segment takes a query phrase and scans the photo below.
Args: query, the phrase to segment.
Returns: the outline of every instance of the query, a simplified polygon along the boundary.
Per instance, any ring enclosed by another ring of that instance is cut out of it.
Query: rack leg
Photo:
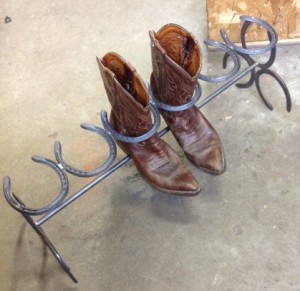
[[[63,269],[68,275],[74,283],[78,283],[78,281],[74,275],[72,273],[69,267],[65,262],[56,249],[52,243],[49,239],[44,231],[41,227],[36,225],[32,218],[28,215],[22,213],[22,214],[25,219],[36,232],[40,237],[44,243],[53,255]]]

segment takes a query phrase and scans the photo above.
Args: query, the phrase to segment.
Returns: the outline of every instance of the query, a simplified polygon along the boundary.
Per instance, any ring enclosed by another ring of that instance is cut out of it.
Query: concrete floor
[[[286,81],[293,99],[293,111],[287,114],[281,90],[267,77],[264,85],[276,110],[271,112],[263,105],[254,88],[243,90],[232,87],[204,108],[203,112],[215,127],[222,139],[227,156],[227,172],[221,176],[213,177],[198,171],[183,158],[202,185],[202,192],[195,198],[182,198],[165,195],[154,190],[140,179],[135,168],[130,162],[45,224],[44,229],[80,281],[78,285],[73,284],[22,217],[9,206],[1,194],[0,199],[1,214],[0,225],[0,290],[177,290],[300,290],[300,198],[299,194],[300,178],[299,170],[300,149],[300,82],[299,45],[279,47],[277,60],[273,67]],[[2,2],[0,32],[1,43],[0,128],[1,147],[0,156],[0,176],[10,175],[14,192],[31,207],[41,207],[55,197],[59,184],[53,171],[30,161],[32,154],[53,158],[53,141],[61,140],[65,158],[76,166],[91,170],[107,158],[103,143],[99,138],[80,129],[80,123],[85,122],[100,125],[99,109],[110,109],[95,59],[112,50],[117,52],[130,62],[144,79],[149,80],[151,65],[148,29],[157,30],[169,21],[177,23],[194,32],[203,49],[203,73],[220,72],[220,54],[207,52],[203,42],[206,35],[205,1],[120,1],[70,1],[20,0]],[[70,177],[70,194],[84,186],[88,180]],[[210,85],[202,83],[204,97],[220,85]],[[183,156],[172,136],[168,133],[164,138]],[[3,23],[7,15],[13,20],[9,23]],[[118,160],[125,155],[119,150]]]

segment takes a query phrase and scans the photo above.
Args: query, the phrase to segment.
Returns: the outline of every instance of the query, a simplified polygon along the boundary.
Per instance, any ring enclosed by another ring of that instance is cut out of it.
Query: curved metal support
[[[23,203],[20,203],[20,200],[12,193],[11,189],[11,185],[10,178],[7,176],[4,177],[3,182],[3,187],[4,195],[8,203],[16,210],[24,214],[35,215],[39,215],[44,214],[50,211],[57,206],[64,200],[67,195],[68,191],[68,180],[66,175],[59,167],[56,163],[51,160],[42,157],[34,156],[33,155],[32,160],[34,161],[48,166],[54,170],[58,176],[61,184],[61,189],[59,195],[50,203],[46,206],[41,208],[30,208],[26,207]]]
[[[255,73],[255,84],[258,92],[261,98],[267,107],[271,110],[273,110],[273,106],[272,105],[263,94],[261,89],[259,81],[261,76],[264,74],[266,74],[272,76],[277,82],[281,87],[285,95],[286,101],[286,108],[287,112],[290,112],[291,110],[292,105],[291,98],[289,91],[286,85],[279,75],[276,73],[268,69],[262,69]]]
[[[185,110],[195,105],[200,99],[202,92],[202,90],[200,84],[197,82],[194,94],[193,95],[192,100],[185,104],[178,106],[174,106],[166,104],[163,103],[156,99],[152,93],[150,89],[148,92],[149,92],[150,100],[151,104],[155,106],[159,109],[166,111],[173,112],[177,112]],[[149,87],[149,86],[147,83],[147,87]]]
[[[77,279],[76,278],[72,273],[69,267],[65,262],[54,246],[49,239],[46,234],[41,227],[37,226],[33,220],[29,215],[23,214],[23,215],[26,220],[32,227],[37,233],[48,248],[60,265],[68,275],[74,283],[78,283]],[[23,202],[17,198],[18,202],[22,205],[25,206]]]
[[[231,71],[227,74],[222,76],[216,77],[211,77],[200,74],[198,79],[209,82],[213,83],[217,83],[226,81],[230,79],[239,71],[240,67],[240,62],[238,57],[236,53],[229,47],[225,45],[218,42],[213,41],[209,40],[205,40],[204,43],[208,45],[213,47],[218,48],[224,51],[230,55],[234,63],[234,66]]]
[[[36,230],[42,239],[43,241],[51,252],[60,265],[68,275],[74,283],[78,283],[78,281],[71,271],[70,268],[65,262],[54,246],[48,238],[42,228],[38,227]]]
[[[271,50],[271,51],[269,60],[264,64],[259,63],[259,67],[267,69],[267,68],[271,67],[275,60],[276,56],[276,43]],[[246,40],[246,34],[248,27],[253,23],[248,21],[244,23],[241,30],[241,39],[242,47],[246,49],[247,49]],[[268,33],[268,38],[271,44],[272,39],[272,36],[270,32],[268,30],[267,35]],[[241,56],[246,55],[240,53]],[[277,35],[276,31],[274,31],[276,35],[277,37]],[[247,56],[251,59],[252,59],[249,55]],[[253,61],[254,63],[254,60]]]
[[[110,124],[109,124],[107,116],[107,112],[103,110],[101,112],[101,117],[102,123],[107,132],[116,140],[127,143],[138,143],[144,141],[148,139],[156,133],[160,125],[160,119],[158,111],[152,104],[150,104],[150,108],[154,119],[152,128],[146,133],[140,136],[136,137],[131,137],[122,135],[111,128]]]
[[[38,226],[28,214],[22,213],[22,214],[25,219],[29,224],[37,233],[48,248],[51,252],[60,265],[69,276],[72,280],[75,283],[79,283],[78,282],[75,276],[71,272],[69,267],[65,262],[56,249],[49,239],[46,234],[40,226]],[[14,196],[15,200],[18,204],[19,205],[25,208],[25,205],[19,197]]]
[[[248,82],[244,83],[238,83],[235,85],[239,88],[248,88],[255,83],[257,91],[258,91],[259,95],[267,107],[271,110],[273,110],[273,106],[264,96],[261,89],[259,81],[261,75],[267,74],[273,77],[278,83],[281,87],[285,95],[286,101],[286,110],[290,113],[292,105],[291,98],[288,88],[283,80],[279,75],[272,71],[268,69],[273,63],[275,59],[276,55],[276,46],[271,50],[271,54],[269,60],[264,64],[258,64],[259,70],[255,71],[256,70],[251,71],[251,76]],[[249,66],[253,65],[256,62],[248,55],[237,52],[237,54],[244,58]],[[223,67],[226,68],[229,55],[226,52],[223,59]],[[243,42],[243,47],[246,47],[244,40]]]
[[[239,88],[249,88],[254,83],[255,79],[255,71],[253,70],[252,69],[249,81],[246,83],[238,83],[235,85]],[[245,59],[245,60],[249,66],[249,67],[253,65],[255,62],[250,56],[238,53],[241,57]],[[223,68],[225,69],[227,66],[227,62],[229,55],[230,54],[226,53],[223,58]]]
[[[269,35],[270,43],[266,46],[262,48],[256,49],[248,49],[243,47],[239,47],[232,43],[228,37],[228,36],[224,30],[220,31],[221,36],[227,46],[228,46],[233,50],[240,53],[250,55],[256,55],[263,54],[268,51],[275,47],[278,41],[278,36],[276,32],[271,25],[260,19],[253,17],[246,16],[242,16],[239,18],[243,21],[251,23],[255,23],[263,27],[268,31]],[[245,30],[251,24],[247,24],[244,29]]]
[[[276,46],[278,39],[277,33],[272,26],[261,20],[254,17],[241,16],[240,18],[244,23],[241,30],[241,38],[242,48],[235,45],[229,40],[227,34],[223,31],[221,31],[221,35],[225,43],[235,51],[239,55],[245,59],[249,66],[255,63],[254,59],[249,56],[252,55],[256,55],[265,53],[271,50],[269,60],[263,64],[259,63],[258,66],[260,69],[256,71],[254,69],[251,73],[251,76],[248,82],[236,84],[237,88],[248,88],[254,84],[255,81],[256,88],[261,98],[266,106],[271,110],[273,110],[273,106],[265,97],[262,92],[259,81],[262,74],[267,74],[273,77],[281,87],[285,95],[286,101],[286,110],[290,113],[292,104],[290,93],[284,81],[280,78],[278,74],[268,69],[274,63],[276,56]],[[254,23],[255,23],[263,27],[267,30],[268,38],[270,43],[266,46],[262,48],[258,49],[247,49],[246,40],[246,35],[247,29]],[[229,55],[226,53],[223,59],[223,67],[226,68]]]
[[[108,169],[112,165],[115,160],[117,152],[116,144],[115,143],[113,139],[105,130],[98,127],[94,125],[86,124],[81,124],[82,128],[96,133],[103,137],[107,143],[109,148],[109,156],[107,160],[105,161],[103,165],[92,171],[85,171],[78,169],[77,169],[69,164],[63,159],[62,154],[62,147],[60,142],[56,141],[54,145],[54,150],[56,159],[59,164],[69,173],[76,176],[81,177],[90,177],[98,175],[102,173]]]

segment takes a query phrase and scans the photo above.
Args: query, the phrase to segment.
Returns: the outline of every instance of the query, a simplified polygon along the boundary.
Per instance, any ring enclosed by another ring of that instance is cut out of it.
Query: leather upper
[[[188,103],[192,98],[201,69],[201,53],[200,48],[194,36],[183,28],[175,24],[168,24],[161,28],[157,33],[150,31],[152,64],[153,70],[150,82],[151,88],[155,97],[163,103],[170,105],[177,106]],[[160,110],[160,112],[176,139],[188,158],[199,168],[209,173],[216,174],[222,173],[225,167],[225,162],[222,145],[218,135],[216,131],[196,106],[195,106],[180,112],[171,112]]]
[[[143,82],[138,75],[133,67],[117,54],[113,53],[108,53],[101,59],[97,59],[104,84],[112,108],[110,116],[110,124],[113,129],[124,135],[133,137],[144,134],[151,129],[152,125],[149,101],[149,97]],[[157,189],[167,193],[179,195],[196,195],[200,190],[200,186],[193,176],[169,145],[159,138],[158,133],[143,142],[133,143],[117,142],[121,149],[132,158],[138,170],[143,178],[150,184]]]

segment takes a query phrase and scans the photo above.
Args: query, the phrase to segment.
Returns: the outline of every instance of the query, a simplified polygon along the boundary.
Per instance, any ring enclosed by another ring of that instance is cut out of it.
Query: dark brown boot
[[[132,66],[117,54],[113,53],[108,53],[101,59],[97,58],[98,63],[108,98],[112,107],[109,122],[112,129],[118,133],[128,137],[135,137],[143,135],[149,131],[152,127],[151,114],[148,93],[143,82]],[[131,157],[142,177],[150,184],[159,190],[170,194],[191,196],[195,195],[200,191],[200,187],[198,183],[173,150],[155,133],[155,134],[143,142],[131,143],[117,141],[120,148]]]
[[[151,47],[153,71],[151,77],[151,87],[154,97],[161,102],[168,105],[179,106],[187,103],[191,100],[196,87],[201,68],[201,53],[200,48],[195,38],[192,34],[176,24],[167,24],[156,33],[150,30]],[[222,145],[219,137],[217,133],[198,108],[195,105],[185,110],[178,112],[169,112],[161,109],[160,112],[188,159],[197,167],[202,170],[211,174],[221,174],[225,169],[225,160]]]

